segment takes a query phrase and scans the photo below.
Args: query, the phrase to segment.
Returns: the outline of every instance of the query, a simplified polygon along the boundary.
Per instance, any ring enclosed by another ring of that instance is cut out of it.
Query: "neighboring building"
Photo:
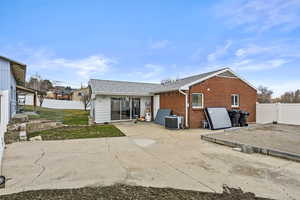
[[[250,112],[249,122],[255,122],[256,110],[256,89],[249,83],[240,77],[229,68],[222,69],[181,79],[164,85],[160,84],[129,82],[120,81],[98,80],[93,79],[88,82],[92,92],[92,96],[90,116],[95,123],[101,123],[132,119],[136,116],[144,116],[146,112],[151,112],[155,118],[158,109],[171,109],[173,114],[179,115],[185,117],[185,127],[196,128],[202,127],[204,118],[204,107],[225,107],[228,109],[240,109]]]
[[[18,109],[18,97],[17,92],[28,93],[34,93],[36,98],[36,94],[34,90],[29,89],[25,88],[26,65],[5,57],[0,56],[0,168],[1,166],[2,157],[4,149],[4,134],[6,131],[6,127],[9,122],[13,116],[17,113]]]
[[[7,91],[9,100],[7,105],[8,111],[9,120],[10,119],[16,114],[17,110],[17,86],[19,86],[24,87],[25,85],[26,65],[10,59],[0,56],[0,91]]]
[[[88,93],[89,88],[83,88],[75,90],[74,90],[72,94],[72,100],[75,101],[81,101],[81,98],[84,93]]]
[[[48,91],[47,90],[47,94],[46,98],[50,99],[63,100],[72,100],[73,91],[75,91],[69,87],[59,86],[54,86],[54,88]]]

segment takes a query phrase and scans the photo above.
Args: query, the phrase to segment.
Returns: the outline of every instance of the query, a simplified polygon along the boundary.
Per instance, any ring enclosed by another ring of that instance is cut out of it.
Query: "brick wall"
[[[191,93],[204,93],[204,107],[226,107],[227,109],[231,109],[231,94],[240,94],[240,106],[238,109],[244,110],[251,113],[248,120],[250,122],[256,122],[256,90],[255,90],[244,82],[239,79],[235,78],[213,77],[199,84],[192,86],[189,91],[189,105],[190,103],[189,112],[189,122],[190,128],[197,128],[202,127],[202,122],[205,118],[203,109],[193,109],[191,102]],[[185,116],[185,98],[182,94],[177,91],[172,92],[160,93],[160,109],[171,109],[175,115]]]
[[[185,96],[177,91],[172,91],[174,92],[169,92],[161,93],[160,96],[160,109],[171,109],[173,113],[173,114],[183,116],[185,116]]]
[[[199,84],[192,86],[189,91],[190,96],[189,100],[190,104],[189,111],[189,122],[191,128],[195,128],[202,127],[202,122],[205,118],[203,109],[193,109],[191,105],[191,93],[204,93],[204,107],[226,107],[227,109],[231,109],[231,94],[240,94],[240,106],[238,109],[244,110],[251,113],[248,120],[250,122],[256,122],[256,91],[251,87],[239,79],[235,78],[213,77]]]

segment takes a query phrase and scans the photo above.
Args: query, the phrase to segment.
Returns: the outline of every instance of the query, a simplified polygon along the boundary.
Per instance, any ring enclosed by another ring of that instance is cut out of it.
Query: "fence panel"
[[[48,99],[44,99],[42,106],[43,107],[47,108],[60,109],[78,109],[83,110],[84,108],[84,106],[82,102],[80,101],[76,101],[60,100]],[[33,105],[33,95],[26,95],[25,105]],[[37,98],[37,105],[39,105],[39,101]]]
[[[273,104],[257,104],[256,109],[257,107],[256,115],[256,119],[257,123],[263,123],[261,124],[268,123],[272,123],[273,121],[277,121],[278,123],[289,124],[300,125],[300,104],[290,104],[277,103]]]
[[[300,104],[279,104],[279,120],[278,118],[279,123],[291,124],[300,125]]]

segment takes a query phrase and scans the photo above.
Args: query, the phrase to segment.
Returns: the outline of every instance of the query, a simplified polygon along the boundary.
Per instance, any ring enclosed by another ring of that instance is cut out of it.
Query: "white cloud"
[[[44,78],[53,79],[65,73],[65,75],[71,77],[73,76],[75,80],[79,80],[83,82],[88,81],[91,76],[97,76],[102,75],[110,70],[117,61],[111,58],[101,55],[93,55],[85,57],[73,59],[69,59],[61,57],[55,55],[55,53],[47,49],[43,48],[29,48],[22,45],[16,47],[8,48],[4,51],[8,57],[11,57],[21,62],[26,63],[28,72],[27,75],[28,76],[32,73],[37,73],[41,74]],[[56,74],[59,70],[60,74]],[[60,81],[67,81],[65,80],[57,80]]]
[[[166,40],[161,40],[159,41],[151,42],[150,47],[152,49],[160,49],[165,48],[170,45],[170,41]]]
[[[162,73],[164,69],[164,67],[160,65],[151,64],[147,64],[146,63],[145,68],[150,71],[143,73],[142,77],[146,79],[153,78],[154,78]]]
[[[236,49],[235,55],[239,57],[243,57],[253,55],[255,55],[267,52],[271,53],[276,51],[277,49],[277,47],[264,47],[266,46],[262,47],[257,45],[250,45],[247,47],[238,49],[237,51]]]
[[[216,61],[219,58],[223,56],[227,53],[227,51],[232,44],[233,43],[229,40],[227,41],[226,41],[224,46],[218,47],[217,47],[215,51],[207,56],[207,60],[210,62]]]
[[[149,64],[146,64],[142,67],[140,67],[133,71],[131,71],[125,74],[129,79],[133,79],[133,81],[150,82],[160,82],[163,78],[166,67],[167,66],[157,64],[153,64],[147,63]],[[169,67],[174,67],[173,65]],[[127,80],[126,78],[125,80]]]
[[[261,60],[255,60],[247,59],[242,61],[234,62],[232,65],[228,66],[234,69],[234,70],[241,71],[247,70],[248,71],[257,71],[273,69],[280,67],[289,62],[288,60],[282,59]]]
[[[68,68],[76,70],[76,73],[85,80],[88,80],[92,75],[97,74],[102,74],[108,71],[109,70],[111,65],[117,62],[113,60],[105,57],[101,55],[94,55],[84,58],[71,60],[71,59],[58,58],[50,59],[43,60],[44,64],[44,67],[51,67]]]
[[[242,26],[248,31],[265,31],[276,27],[282,29],[280,30],[289,31],[298,28],[300,25],[300,0],[255,0],[233,1],[235,3],[229,4],[227,0],[222,4],[218,6],[217,15],[229,25],[233,27]]]

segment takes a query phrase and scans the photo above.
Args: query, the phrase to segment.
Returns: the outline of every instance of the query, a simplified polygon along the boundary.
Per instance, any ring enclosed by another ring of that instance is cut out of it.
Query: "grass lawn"
[[[28,133],[28,138],[30,138],[36,136],[41,135],[43,140],[59,140],[72,139],[91,138],[108,137],[112,137],[125,136],[120,130],[113,125],[94,125],[90,126],[69,126],[63,127],[47,130]]]
[[[53,109],[47,108],[37,107],[37,113],[40,115],[29,115],[30,120],[31,119],[45,119],[59,121],[67,125],[88,125],[88,119],[89,111],[79,110],[58,109]],[[27,111],[33,111],[33,106],[26,106],[25,109]]]

